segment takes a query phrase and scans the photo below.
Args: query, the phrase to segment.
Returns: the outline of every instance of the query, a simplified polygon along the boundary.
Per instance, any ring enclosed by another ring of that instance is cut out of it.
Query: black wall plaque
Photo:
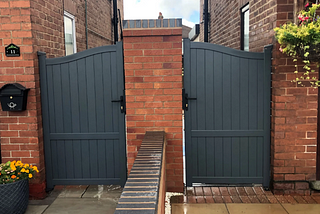
[[[18,46],[14,44],[11,44],[6,47],[5,48],[5,52],[7,57],[19,57],[20,55],[20,47],[18,47]]]

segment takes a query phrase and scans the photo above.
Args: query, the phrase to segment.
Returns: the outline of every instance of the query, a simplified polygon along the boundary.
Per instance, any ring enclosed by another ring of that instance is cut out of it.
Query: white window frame
[[[74,48],[74,53],[77,53],[76,39],[76,35],[75,22],[75,17],[71,14],[66,11],[64,11],[64,16],[65,16],[71,19],[72,20],[72,24],[73,28],[72,30],[74,43],[73,50]],[[65,29],[64,31],[64,36],[65,34]]]

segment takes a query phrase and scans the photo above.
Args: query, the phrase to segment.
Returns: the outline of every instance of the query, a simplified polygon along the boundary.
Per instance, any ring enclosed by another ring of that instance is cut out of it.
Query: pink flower
[[[309,3],[308,3],[304,6],[307,7],[309,6]]]
[[[283,50],[280,46],[279,51],[282,52],[283,52]]]
[[[308,20],[309,18],[310,17],[305,17],[305,20]]]

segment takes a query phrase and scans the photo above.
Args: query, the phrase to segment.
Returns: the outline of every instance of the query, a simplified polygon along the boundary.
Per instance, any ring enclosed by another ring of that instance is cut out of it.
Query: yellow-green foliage
[[[303,54],[304,53],[302,57],[305,64],[304,68],[305,70],[304,76],[292,81],[300,83],[301,84],[300,80],[309,79],[309,72],[313,72],[315,71],[310,69],[310,62],[308,58],[310,51],[310,46],[314,47],[320,44],[320,17],[316,15],[316,9],[320,8],[320,4],[312,4],[312,6],[305,10],[300,11],[298,16],[299,20],[300,20],[298,24],[292,23],[287,23],[281,26],[274,29],[275,33],[275,37],[280,45],[280,51],[294,58],[294,61],[297,62],[298,55],[297,50],[303,50]],[[318,81],[312,82],[312,84],[318,85]],[[319,63],[320,59],[315,62]],[[298,73],[297,68],[295,73]],[[307,3],[306,8],[309,6]],[[315,78],[312,79],[315,80]]]

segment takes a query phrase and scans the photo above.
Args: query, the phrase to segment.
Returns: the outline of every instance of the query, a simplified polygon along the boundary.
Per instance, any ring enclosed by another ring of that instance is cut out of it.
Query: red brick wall
[[[0,86],[9,83],[17,82],[30,89],[28,99],[27,110],[22,112],[12,112],[0,111],[0,127],[1,145],[2,161],[5,162],[9,160],[18,160],[38,166],[40,172],[36,179],[32,180],[30,186],[30,196],[41,197],[45,196],[44,187],[45,189],[45,176],[43,150],[42,137],[40,101],[39,86],[39,77],[35,68],[35,54],[33,44],[33,34],[31,26],[31,12],[29,0],[22,1],[2,1],[0,4],[1,29],[0,34]],[[21,57],[6,57],[3,48],[11,43],[14,43],[20,47]]]
[[[167,152],[166,156],[167,164],[167,185],[168,191],[183,191],[182,130],[182,103],[181,99],[182,87],[182,27],[177,28],[147,29],[124,29],[124,49],[127,113],[127,149],[128,165],[129,173],[138,151],[144,135],[146,131],[165,131],[167,135]]]
[[[209,28],[209,42],[222,45],[240,50],[241,24],[241,13],[240,8],[249,3],[250,15],[250,26],[249,47],[250,51],[257,52],[262,52],[265,45],[272,44],[273,32],[273,28],[275,27],[276,15],[276,0],[264,1],[266,0],[252,0],[248,1],[244,0],[232,0],[227,2],[218,0],[209,0],[209,11],[210,15]],[[203,38],[202,34],[200,38]],[[203,30],[201,32],[203,35]]]
[[[317,112],[318,90],[308,87],[297,87],[297,84],[290,82],[297,77],[293,72],[295,69],[292,59],[279,52],[279,44],[274,46],[273,56],[272,95],[272,131],[271,135],[272,141],[272,159],[271,157],[272,172],[274,183],[273,187],[275,192],[280,194],[285,193],[310,194],[309,185],[306,181],[311,181],[316,179],[316,161],[317,129]],[[292,1],[282,1],[278,0],[277,11],[277,26],[293,19],[293,5]],[[299,66],[299,71],[302,71],[302,64],[300,61]],[[312,74],[317,77],[318,73]]]

